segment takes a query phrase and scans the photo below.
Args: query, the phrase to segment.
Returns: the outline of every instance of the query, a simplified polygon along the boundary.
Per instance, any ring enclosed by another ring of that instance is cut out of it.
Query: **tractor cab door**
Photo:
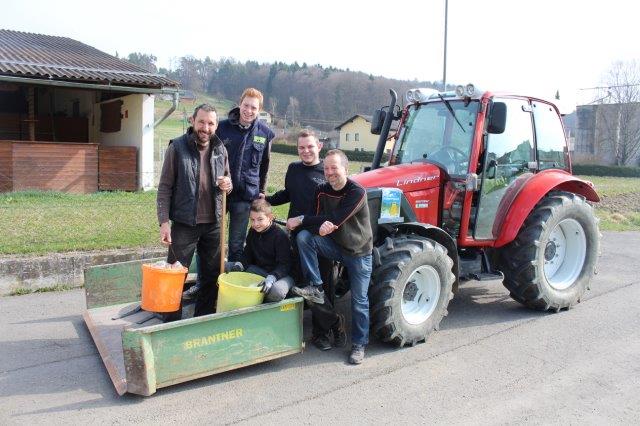
[[[506,106],[506,125],[503,133],[497,134],[491,132],[487,135],[482,167],[480,192],[478,197],[473,235],[476,240],[496,239],[498,231],[493,225],[500,222],[496,219],[506,212],[500,212],[500,206],[504,198],[515,193],[519,185],[525,182],[524,175],[531,173],[531,167],[535,168],[535,161],[532,110],[528,100],[509,98],[498,99],[494,97],[494,102],[504,102]]]

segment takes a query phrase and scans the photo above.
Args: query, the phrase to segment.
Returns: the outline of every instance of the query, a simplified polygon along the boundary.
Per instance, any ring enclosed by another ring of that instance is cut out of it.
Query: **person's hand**
[[[276,281],[276,277],[273,275],[267,275],[263,281],[260,292],[265,293],[265,294],[269,292],[273,285]]]
[[[319,229],[319,235],[321,236],[325,236],[330,234],[339,228],[335,225],[333,223],[329,221],[324,221],[326,222],[323,222]]]
[[[297,217],[289,218],[287,221],[286,225],[287,229],[288,229],[292,231],[293,230],[302,224],[302,218],[303,217],[299,216]]]
[[[160,239],[162,244],[166,246],[168,246],[172,243],[171,234],[171,227],[169,223],[170,222],[165,222],[160,225]]]
[[[229,261],[224,263],[224,272],[243,272],[244,268],[241,262],[229,262]]]
[[[217,179],[217,185],[220,189],[221,190],[227,192],[225,193],[230,193],[232,190],[232,184],[231,180],[229,176],[218,176]]]

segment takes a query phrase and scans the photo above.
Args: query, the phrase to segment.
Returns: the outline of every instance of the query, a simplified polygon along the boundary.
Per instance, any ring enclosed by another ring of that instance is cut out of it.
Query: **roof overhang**
[[[180,90],[176,87],[146,87],[128,86],[111,84],[69,81],[63,80],[35,78],[0,75],[0,81],[21,84],[29,84],[70,88],[96,90],[104,91],[132,93],[153,94],[176,94]]]

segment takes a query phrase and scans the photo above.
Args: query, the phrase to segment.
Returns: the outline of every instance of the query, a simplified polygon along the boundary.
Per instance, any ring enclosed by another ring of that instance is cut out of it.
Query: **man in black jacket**
[[[368,288],[372,270],[372,257],[373,239],[365,188],[347,177],[348,158],[341,150],[330,150],[324,158],[324,171],[327,182],[315,189],[316,211],[313,215],[289,219],[288,223],[292,228],[303,227],[296,237],[303,274],[309,285],[303,288],[293,287],[292,292],[314,303],[323,304],[325,297],[322,287],[323,282],[319,269],[318,256],[340,261],[347,269],[352,295],[352,348],[349,360],[352,364],[358,364],[362,362],[369,335],[369,311]]]
[[[217,125],[217,114],[214,107],[204,103],[196,108],[190,121],[192,125],[184,135],[171,141],[165,155],[157,195],[157,210],[161,242],[170,247],[166,261],[173,264],[176,260],[188,268],[196,248],[199,255],[199,278],[202,288],[197,297],[194,316],[213,313],[217,295],[216,281],[220,271],[220,228],[222,212],[222,191],[231,192],[232,184],[229,175],[229,164],[226,150],[219,138],[214,135]],[[181,319],[181,310],[166,316],[166,320]]]
[[[299,132],[297,143],[298,154],[301,161],[291,163],[288,167],[285,177],[285,188],[266,198],[272,205],[278,205],[290,203],[287,219],[294,223],[296,218],[302,215],[313,215],[315,211],[315,203],[314,194],[317,186],[326,182],[323,164],[319,154],[323,146],[314,132],[306,129]],[[311,304],[313,326],[312,341],[317,348],[324,351],[333,348],[329,337],[333,334],[333,345],[340,348],[346,344],[345,323],[344,316],[335,312],[330,300],[326,296],[323,304]],[[332,261],[320,257],[320,268],[327,283],[332,266]],[[295,257],[297,261],[298,251],[294,240],[301,228],[296,229],[289,227],[291,231]],[[293,274],[298,280],[300,275],[298,264],[296,260]]]

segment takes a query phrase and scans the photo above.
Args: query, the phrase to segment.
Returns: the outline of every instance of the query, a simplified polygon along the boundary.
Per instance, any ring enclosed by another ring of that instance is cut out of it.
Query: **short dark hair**
[[[316,140],[318,140],[318,138],[316,134],[313,130],[307,129],[302,129],[298,134],[298,138],[308,137],[312,137]]]
[[[212,105],[208,103],[204,103],[197,106],[194,111],[193,116],[194,120],[197,115],[198,111],[203,110],[201,111],[208,112],[212,112],[216,113],[216,118],[217,116],[217,112],[216,108]]]
[[[348,168],[348,158],[344,152],[342,150],[338,149],[332,149],[327,152],[325,156],[325,159],[330,156],[334,155],[339,157],[341,161],[341,164],[346,168]]]
[[[272,207],[270,203],[264,199],[259,198],[259,199],[254,200],[251,204],[250,209],[251,212],[260,213],[265,213],[263,214],[268,215],[272,214]]]

